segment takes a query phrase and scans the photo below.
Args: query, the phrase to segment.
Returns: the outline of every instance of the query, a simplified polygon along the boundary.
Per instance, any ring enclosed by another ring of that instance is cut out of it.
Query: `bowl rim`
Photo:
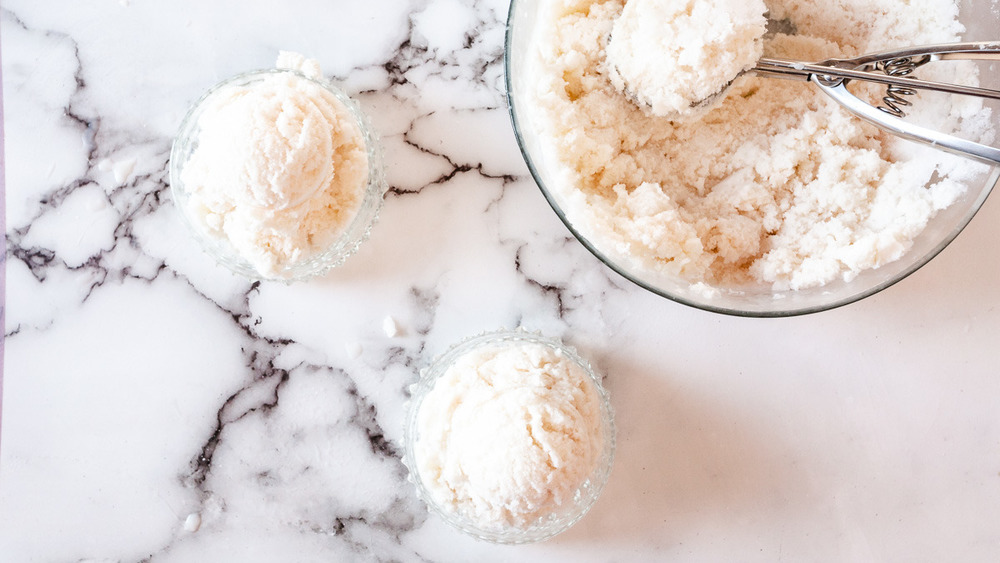
[[[908,277],[932,260],[960,235],[979,211],[994,188],[1000,185],[1000,166],[991,166],[985,182],[970,210],[947,235],[921,257],[892,277],[850,295],[824,303],[785,309],[755,310],[718,306],[673,294],[641,279],[597,249],[594,244],[577,230],[558,204],[552,192],[546,187],[535,162],[525,143],[525,127],[518,116],[519,109],[515,101],[511,65],[511,44],[514,33],[513,20],[518,4],[525,0],[510,0],[505,28],[503,57],[505,96],[508,113],[519,150],[531,176],[550,206],[565,226],[580,243],[606,266],[635,285],[671,301],[710,312],[745,318],[782,318],[806,315],[831,310],[855,303],[882,291]]]

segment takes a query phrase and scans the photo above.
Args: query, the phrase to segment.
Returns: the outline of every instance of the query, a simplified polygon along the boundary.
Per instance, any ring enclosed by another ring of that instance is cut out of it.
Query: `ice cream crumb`
[[[190,513],[186,518],[183,525],[184,530],[189,533],[193,533],[197,532],[200,528],[201,524],[201,515],[198,513]]]
[[[121,160],[114,160],[111,158],[103,158],[97,164],[97,169],[102,172],[111,172],[116,186],[120,186],[126,183],[134,171],[137,162],[135,158],[128,158]]]
[[[458,358],[435,383],[422,402],[417,417],[417,440],[414,446],[415,462],[430,495],[443,510],[460,514],[484,528],[525,527],[573,500],[574,495],[599,463],[604,441],[601,417],[601,400],[588,375],[575,363],[550,347],[532,343],[513,343],[472,351]]]
[[[276,68],[294,70],[298,71],[311,78],[316,79],[320,78],[322,75],[318,61],[306,58],[304,55],[294,52],[286,51],[279,51],[279,55],[276,62]]]
[[[102,197],[96,197],[92,198],[88,201],[87,206],[88,211],[95,212],[101,211],[108,208],[109,203],[106,197],[102,193]]]
[[[345,345],[345,350],[348,356],[352,359],[356,359],[360,357],[363,351],[363,348],[360,343],[356,342],[346,342]]]
[[[119,186],[123,185],[131,176],[134,170],[137,161],[133,158],[128,158],[123,160],[115,162],[112,167],[115,183]]]
[[[391,338],[395,337],[400,334],[399,327],[395,319],[391,316],[386,316],[383,320],[382,327],[384,332],[387,337]]]

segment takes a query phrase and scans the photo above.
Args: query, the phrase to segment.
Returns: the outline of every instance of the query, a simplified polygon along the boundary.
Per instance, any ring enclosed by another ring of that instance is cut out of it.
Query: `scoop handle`
[[[837,66],[831,63],[842,63],[848,60],[838,59],[821,63],[805,63],[797,61],[769,58],[761,58],[753,69],[754,73],[763,76],[804,80],[821,80],[830,85],[835,85],[846,80],[858,80],[900,87],[982,97],[993,99],[1000,99],[1000,90],[929,81],[902,76],[893,76],[880,72],[873,72],[869,70],[859,70]],[[996,58],[1000,59],[999,51]],[[950,59],[959,57],[946,57]]]

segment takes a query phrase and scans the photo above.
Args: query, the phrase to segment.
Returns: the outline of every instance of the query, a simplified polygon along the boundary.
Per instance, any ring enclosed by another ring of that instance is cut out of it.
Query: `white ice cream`
[[[742,72],[753,67],[763,54],[763,39],[766,29],[765,6],[762,0],[629,0],[613,25],[606,52],[609,75],[613,85],[649,108],[654,115],[680,118],[704,113],[703,107],[720,97],[720,93]]]
[[[418,414],[415,459],[421,476],[434,501],[445,510],[461,514],[486,529],[501,529],[508,526],[524,527],[573,500],[574,493],[592,473],[601,458],[603,440],[600,396],[586,373],[578,365],[551,348],[534,343],[521,343],[475,351],[462,356],[439,378],[422,403]]]
[[[354,216],[366,186],[368,168],[366,147],[357,122],[346,106],[324,87],[293,73],[274,73],[244,86],[226,86],[212,96],[198,122],[197,147],[180,176],[190,196],[189,211],[203,229],[216,236],[224,237],[264,277],[284,277],[285,269],[328,248]],[[278,66],[293,69],[319,79],[319,65],[298,55],[283,53]]]

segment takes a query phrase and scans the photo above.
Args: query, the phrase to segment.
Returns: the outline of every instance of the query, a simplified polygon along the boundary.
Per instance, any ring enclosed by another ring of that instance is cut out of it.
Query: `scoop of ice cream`
[[[308,92],[289,83],[295,80],[266,80],[251,88],[229,92],[219,99],[200,121],[199,149],[186,169],[189,178],[200,174],[200,184],[213,187],[212,194],[220,200],[236,202],[269,211],[277,211],[302,204],[330,182],[334,173],[333,160],[333,136],[337,127],[337,117],[330,105],[312,101]]]
[[[414,447],[417,467],[432,498],[443,508],[458,513],[486,528],[523,527],[568,503],[599,462],[603,444],[600,397],[587,375],[578,365],[551,348],[537,344],[521,343],[470,352],[460,358],[439,378],[420,406],[417,422],[418,437]]]
[[[649,108],[654,115],[677,118],[697,116],[742,72],[753,67],[763,52],[763,37],[766,31],[765,4],[759,0],[628,0],[620,16],[613,25],[606,51],[607,68],[612,84],[618,89]]]
[[[244,85],[228,85],[211,94],[199,119],[197,146],[180,175],[190,195],[190,211],[211,233],[227,238],[234,248],[265,277],[280,277],[284,268],[327,247],[344,228],[360,202],[367,178],[367,157],[363,137],[355,119],[346,106],[323,86],[293,72],[258,75]],[[284,53],[279,62],[309,70],[308,60],[293,61]]]

